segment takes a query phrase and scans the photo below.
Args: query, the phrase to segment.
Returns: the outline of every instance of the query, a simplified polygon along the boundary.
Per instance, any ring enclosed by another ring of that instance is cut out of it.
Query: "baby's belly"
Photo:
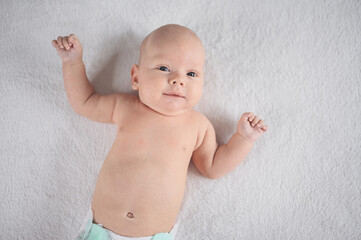
[[[136,153],[132,153],[133,149],[126,151],[120,147],[113,146],[100,171],[95,190],[92,203],[92,207],[94,214],[94,222],[102,224],[106,228],[120,235],[133,237],[148,236],[161,232],[169,232],[173,226],[177,217],[183,198],[186,180],[188,166],[191,155],[190,151],[184,151],[184,148],[179,151],[175,149],[166,153],[159,152],[149,149],[150,154],[147,157],[141,149]]]

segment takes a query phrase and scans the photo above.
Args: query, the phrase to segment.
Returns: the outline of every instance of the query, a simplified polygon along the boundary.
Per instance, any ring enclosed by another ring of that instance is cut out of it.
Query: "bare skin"
[[[159,232],[169,232],[174,225],[183,197],[188,166],[192,154],[196,144],[198,130],[199,114],[192,111],[178,117],[168,117],[158,114],[142,104],[138,99],[134,97],[128,107],[124,107],[122,115],[117,119],[119,123],[118,132],[115,141],[101,169],[92,202],[92,208],[94,212],[94,221],[101,223],[107,228],[123,236],[146,236],[153,235]]]
[[[188,166],[191,159],[202,175],[212,179],[218,178],[235,169],[246,156],[255,142],[268,128],[262,119],[250,112],[242,114],[235,133],[226,145],[217,145],[213,126],[206,117],[191,109],[200,101],[203,83],[204,49],[198,37],[187,28],[176,25],[166,25],[154,31],[146,38],[141,47],[140,63],[131,67],[132,88],[137,91],[139,96],[120,93],[105,95],[97,94],[86,77],[84,64],[82,60],[82,48],[77,36],[58,37],[53,44],[62,60],[64,81],[70,104],[77,113],[96,121],[116,124],[118,129],[115,141],[100,171],[92,202],[92,209],[94,213],[94,222],[103,224],[104,227],[120,235],[133,237],[150,236],[160,232],[168,232],[172,229],[180,209],[184,194]]]

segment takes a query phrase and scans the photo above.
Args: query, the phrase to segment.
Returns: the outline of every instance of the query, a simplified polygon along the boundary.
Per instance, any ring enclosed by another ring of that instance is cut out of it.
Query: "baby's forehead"
[[[143,40],[140,51],[140,61],[145,53],[149,52],[149,49],[160,49],[164,46],[171,44],[176,44],[180,47],[186,47],[190,45],[194,48],[196,48],[200,54],[204,55],[204,49],[203,45],[201,41],[195,33],[191,30],[185,27],[179,25],[169,24],[171,25],[166,25],[159,28],[155,30],[151,33]]]

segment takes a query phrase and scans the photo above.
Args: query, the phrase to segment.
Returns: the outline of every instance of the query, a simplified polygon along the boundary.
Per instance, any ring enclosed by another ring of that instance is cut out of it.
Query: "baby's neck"
[[[173,118],[178,117],[183,117],[188,115],[191,113],[192,109],[185,109],[177,111],[171,111],[159,110],[151,107],[144,103],[139,99],[141,101],[139,101],[143,108],[147,111],[152,112],[158,115],[165,117],[169,117]]]

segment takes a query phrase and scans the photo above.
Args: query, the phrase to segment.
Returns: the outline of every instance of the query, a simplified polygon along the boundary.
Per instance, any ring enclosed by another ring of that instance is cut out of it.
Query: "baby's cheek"
[[[190,88],[190,93],[192,97],[192,99],[195,104],[199,102],[201,98],[202,94],[202,88],[199,86],[197,86],[195,87],[191,89]]]
[[[153,86],[150,84],[143,84],[142,87],[139,88],[139,97],[142,102],[147,105],[147,104],[151,103],[152,99],[155,94],[154,93],[154,86]]]

